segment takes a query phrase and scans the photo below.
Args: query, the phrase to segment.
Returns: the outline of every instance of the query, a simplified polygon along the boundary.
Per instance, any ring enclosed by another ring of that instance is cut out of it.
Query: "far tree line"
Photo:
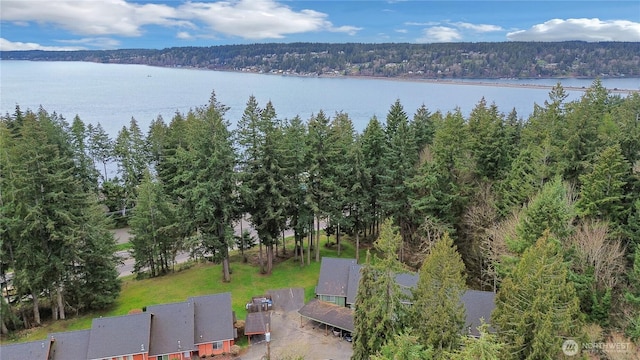
[[[131,49],[63,51],[0,51],[0,58],[10,60],[55,61],[86,61],[102,63],[137,64],[167,67],[187,67],[205,69],[305,75],[329,75],[400,77],[419,79],[457,79],[464,78],[487,79],[509,78],[610,77],[638,77],[640,73],[640,42],[588,42],[578,41],[556,42],[509,42],[446,43],[419,44],[403,43],[274,43],[201,47],[177,47],[162,49]]]
[[[55,113],[16,109],[16,113],[2,117],[2,184],[2,269],[14,271],[18,294],[31,296],[35,312],[38,297],[67,297],[58,303],[80,309],[107,305],[86,300],[82,296],[117,295],[117,280],[106,269],[113,266],[113,239],[102,238],[106,208],[87,214],[101,204],[126,216],[134,235],[132,252],[136,260],[136,271],[157,275],[170,271],[176,252],[185,251],[223,263],[223,281],[230,281],[229,250],[235,244],[233,223],[246,213],[257,233],[263,273],[270,273],[283,230],[292,228],[301,266],[319,260],[318,225],[321,219],[339,247],[346,233],[355,244],[358,259],[361,242],[371,243],[379,236],[381,224],[389,218],[400,237],[396,258],[409,269],[419,270],[433,247],[446,236],[455,244],[464,264],[467,287],[495,291],[517,278],[518,266],[541,237],[556,239],[585,320],[606,328],[625,328],[633,338],[640,336],[640,187],[638,164],[640,156],[640,94],[611,95],[597,79],[579,100],[570,101],[559,83],[525,121],[514,110],[504,113],[481,98],[467,118],[458,110],[444,113],[421,106],[410,117],[397,99],[383,120],[372,117],[362,133],[356,132],[348,113],[325,114],[322,110],[308,118],[280,119],[271,102],[261,106],[252,96],[233,131],[226,116],[227,108],[212,94],[209,104],[185,113],[176,113],[168,123],[159,116],[144,134],[134,119],[111,140],[100,126],[85,125],[77,116],[71,125]],[[113,280],[113,288],[97,288],[87,294],[75,294],[74,283],[102,278]],[[83,254],[99,257],[106,270],[101,274],[83,274]],[[105,164],[113,160],[118,166],[118,178],[107,178]],[[41,258],[16,256],[25,253],[43,254]],[[94,251],[87,246],[104,246]],[[103,239],[94,244],[87,239]]]

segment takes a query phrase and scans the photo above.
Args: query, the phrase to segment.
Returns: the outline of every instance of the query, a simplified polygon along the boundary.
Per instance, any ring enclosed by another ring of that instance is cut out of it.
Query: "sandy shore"
[[[428,79],[414,78],[392,77],[358,76],[348,75],[320,75],[319,78],[340,78],[363,79],[369,79],[393,81],[403,81],[423,83],[452,85],[485,86],[508,88],[550,89],[551,89],[556,85],[543,85],[539,84],[515,83],[493,82],[489,79],[479,81],[469,80],[445,79]],[[617,88],[611,89],[607,88],[608,91],[614,93],[640,93],[640,89],[625,89]],[[567,86],[563,85],[564,90],[577,91],[586,91],[588,87]],[[304,77],[304,75],[285,75],[288,76],[299,76]],[[557,79],[558,83],[564,79]],[[276,76],[281,74],[272,74]]]

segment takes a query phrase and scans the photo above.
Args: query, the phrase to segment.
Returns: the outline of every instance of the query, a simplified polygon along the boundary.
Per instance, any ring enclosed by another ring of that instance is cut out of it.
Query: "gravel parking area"
[[[283,360],[288,359],[292,360],[302,358],[309,360],[321,360],[325,359],[342,360],[350,359],[353,351],[352,344],[339,337],[333,335],[331,331],[325,331],[325,326],[301,317],[297,311],[303,305],[304,292],[300,289],[284,289],[275,291],[269,291],[274,301],[274,309],[271,315],[271,336],[270,351],[271,359]],[[250,347],[242,352],[237,359],[248,360],[261,360],[267,353],[267,343],[263,341],[259,343],[252,343]]]

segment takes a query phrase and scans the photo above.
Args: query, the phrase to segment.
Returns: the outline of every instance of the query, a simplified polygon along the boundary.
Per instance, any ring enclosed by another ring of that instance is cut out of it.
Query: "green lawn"
[[[111,309],[79,316],[73,316],[63,321],[48,322],[40,327],[21,332],[11,339],[2,339],[2,343],[32,341],[46,338],[48,333],[86,329],[90,328],[94,317],[123,315],[150,305],[184,301],[190,297],[215,293],[232,292],[232,306],[238,319],[244,319],[246,315],[245,305],[253,296],[262,295],[268,290],[295,287],[305,288],[306,302],[313,297],[319,274],[320,263],[313,262],[301,268],[298,260],[290,258],[275,265],[271,275],[263,275],[259,273],[259,268],[248,263],[243,263],[239,254],[233,254],[231,260],[232,280],[228,284],[222,281],[222,265],[199,263],[189,268],[152,279],[136,280],[132,277],[124,278],[122,286],[122,291],[116,303]],[[341,258],[355,258],[355,250],[352,244],[343,237]],[[326,247],[326,237],[322,236],[321,256],[337,257],[335,245],[331,248]],[[293,241],[288,240],[289,248]],[[254,248],[253,253],[258,251]]]

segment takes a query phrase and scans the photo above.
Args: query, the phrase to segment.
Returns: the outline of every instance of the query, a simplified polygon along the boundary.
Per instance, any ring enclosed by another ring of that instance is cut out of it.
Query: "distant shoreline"
[[[509,83],[497,82],[491,81],[496,79],[443,79],[423,78],[391,77],[360,75],[337,75],[332,74],[312,75],[288,73],[277,73],[248,71],[225,69],[215,69],[187,66],[164,66],[144,64],[124,63],[108,63],[88,61],[63,60],[67,62],[86,62],[99,64],[116,65],[138,65],[162,68],[191,70],[212,71],[277,76],[307,78],[335,78],[367,80],[367,79],[435,84],[480,86],[491,87],[551,90],[555,85],[546,85],[527,83]],[[607,88],[607,92],[620,94],[629,93],[640,93],[640,89]],[[530,80],[534,81],[539,80],[556,80],[560,82],[565,79],[572,79],[595,80],[595,78],[554,78],[527,79],[514,79],[525,81]],[[585,91],[590,87],[586,86],[567,86],[563,85],[563,89],[571,91]],[[0,60],[15,61],[59,62],[56,60],[22,60],[0,59]],[[622,77],[618,79],[626,79]]]
[[[192,67],[180,67],[186,69],[215,71],[263,75],[308,78],[310,77],[332,79],[330,78],[337,78],[367,80],[367,79],[376,80],[397,81],[436,84],[455,85],[488,86],[493,87],[532,89],[547,89],[551,90],[556,85],[546,85],[526,83],[519,84],[511,83],[493,82],[492,79],[442,79],[420,78],[393,77],[371,76],[345,75],[336,75],[326,74],[315,76],[310,75],[286,73],[266,73],[221,69],[208,69]],[[640,93],[640,89],[628,89],[616,88],[612,89],[606,88],[610,93]],[[556,80],[560,82],[564,79],[572,79],[595,80],[595,78],[542,78],[538,79],[530,79],[531,81],[540,80]],[[567,86],[563,85],[563,89],[571,91],[585,91],[590,87]],[[529,79],[517,79],[525,81]]]
[[[525,83],[519,84],[512,83],[492,82],[491,79],[472,80],[456,79],[441,79],[390,77],[362,76],[350,75],[320,75],[319,78],[341,78],[364,79],[369,79],[395,81],[402,81],[435,84],[458,85],[485,86],[511,88],[536,89],[553,89],[554,85],[545,85]],[[607,88],[608,92],[619,93],[640,93],[640,89],[625,89],[617,88],[611,89]],[[567,86],[563,85],[564,90],[577,91],[585,91],[590,87]],[[544,78],[539,80],[556,80],[561,83],[563,78]],[[304,77],[304,75],[292,75],[288,74],[285,76],[297,76]],[[269,75],[279,75],[284,76],[281,74],[266,74]],[[565,78],[563,79],[573,79],[571,78]]]

